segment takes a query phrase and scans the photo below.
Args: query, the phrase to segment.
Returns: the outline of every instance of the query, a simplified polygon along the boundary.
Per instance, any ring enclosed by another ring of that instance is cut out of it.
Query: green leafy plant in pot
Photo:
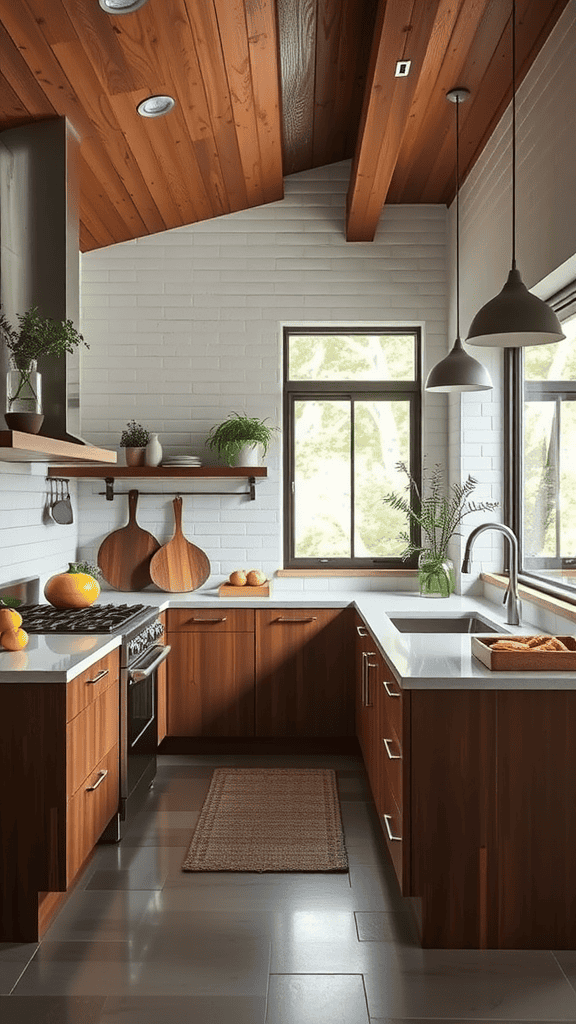
[[[9,428],[36,434],[43,423],[41,388],[41,375],[37,369],[37,360],[42,356],[63,356],[74,351],[76,347],[82,343],[89,348],[83,337],[76,329],[71,320],[59,321],[42,315],[36,306],[32,306],[26,313],[17,315],[18,327],[13,327],[4,315],[0,315],[0,334],[10,354],[11,368],[8,372],[6,384],[6,405],[5,420]]]
[[[389,494],[383,498],[384,503],[404,514],[413,531],[401,531],[400,538],[406,542],[406,547],[400,556],[404,559],[418,553],[418,576],[421,595],[429,597],[448,597],[455,589],[454,566],[447,554],[449,542],[453,536],[461,534],[459,528],[465,516],[474,512],[493,511],[500,503],[490,501],[477,503],[469,499],[478,482],[470,474],[463,484],[452,484],[449,497],[442,493],[442,467],[437,463],[427,479],[424,468],[422,493],[404,462],[398,462],[395,467],[408,476],[407,495]],[[414,532],[420,536],[419,544],[412,539]]]
[[[269,426],[264,420],[232,412],[227,419],[220,424],[212,427],[205,443],[208,447],[217,452],[220,458],[229,466],[259,466],[259,454],[258,445],[262,445],[262,452],[265,456],[275,433],[280,428],[273,426]]]
[[[145,464],[145,453],[146,447],[150,439],[150,432],[144,427],[133,419],[129,421],[121,436],[120,446],[125,449],[126,466],[137,466]]]

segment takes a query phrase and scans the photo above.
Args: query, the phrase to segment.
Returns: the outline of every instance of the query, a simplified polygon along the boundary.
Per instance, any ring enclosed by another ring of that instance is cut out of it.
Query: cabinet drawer
[[[404,701],[403,692],[399,684],[393,677],[388,667],[384,663],[384,669],[379,681],[381,688],[380,696],[381,700],[382,724],[382,734],[388,736],[392,731],[398,740],[402,742],[403,732],[403,705]]]
[[[383,773],[381,781],[381,811],[380,820],[385,839],[402,893],[404,890],[404,874],[403,870],[405,837],[403,835],[403,822],[402,815],[395,801],[387,776]]]
[[[66,828],[67,853],[66,860],[67,885],[71,882],[117,809],[119,801],[119,746],[114,746],[100,761],[69,800],[67,805]]]
[[[107,752],[119,742],[119,691],[117,683],[108,687],[104,692],[69,723],[66,728],[67,794],[71,797]]]
[[[402,750],[399,740],[390,729],[381,739],[380,763],[382,772],[387,784],[386,788],[382,790],[382,797],[386,793],[390,793],[398,808],[403,808],[403,767]]]
[[[254,609],[203,608],[201,609],[169,609],[167,615],[167,631],[172,632],[254,632]]]
[[[119,650],[114,650],[68,683],[66,690],[66,720],[69,721],[77,715],[92,702],[110,686],[119,680]]]

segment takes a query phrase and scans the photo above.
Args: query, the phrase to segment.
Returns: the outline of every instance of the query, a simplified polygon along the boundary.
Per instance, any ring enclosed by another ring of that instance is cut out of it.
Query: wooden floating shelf
[[[151,467],[141,466],[135,467],[112,465],[99,465],[87,464],[68,467],[51,467],[48,472],[49,478],[61,476],[64,468],[67,477],[99,478],[105,481],[105,489],[103,493],[110,502],[115,498],[114,481],[123,478],[158,480],[172,478],[189,479],[212,478],[229,479],[236,478],[247,479],[248,490],[240,493],[247,495],[250,500],[255,500],[255,489],[256,479],[268,476],[266,467],[174,467],[167,466]],[[232,492],[209,491],[211,492],[186,492],[193,494],[227,495]],[[139,490],[139,494],[155,494],[159,492],[148,492]],[[115,493],[125,494],[129,492],[124,491]]]
[[[112,464],[105,465],[101,463],[97,465],[89,464],[66,467],[67,475],[71,477],[122,478],[159,478],[182,477],[188,478],[217,477],[225,478],[244,477],[267,477],[267,467],[171,467],[167,466],[151,467],[131,467]],[[51,467],[48,471],[49,476],[59,476],[58,467]]]
[[[106,464],[108,469],[112,471],[116,469],[115,459],[117,455],[111,451],[43,436],[39,434],[31,434],[19,431],[4,430],[0,432],[0,461],[29,463],[38,462],[65,463],[69,476],[75,467],[67,464],[88,460],[86,468],[94,468],[94,463]]]

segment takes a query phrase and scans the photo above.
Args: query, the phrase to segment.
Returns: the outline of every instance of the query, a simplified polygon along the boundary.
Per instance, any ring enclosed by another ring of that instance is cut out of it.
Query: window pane
[[[556,557],[556,518],[558,467],[556,416],[557,404],[553,401],[543,402],[526,402],[524,414],[524,552],[526,558]]]
[[[401,493],[405,490],[406,477],[394,467],[399,460],[409,465],[410,442],[409,437],[409,403],[405,401],[356,401],[354,408],[354,468],[355,490],[355,557],[398,557],[407,545],[399,537],[399,533],[407,528],[406,520],[403,514],[385,505],[382,500],[384,494],[394,491]]]
[[[562,558],[568,558],[572,559],[576,557],[576,463],[575,459],[576,445],[576,401],[564,401],[561,406],[561,441],[560,464],[560,554]]]
[[[290,335],[288,353],[288,376],[290,380],[334,381],[338,380],[393,381],[415,380],[415,362],[416,336],[412,334],[393,335],[373,334],[336,334],[332,335]]]
[[[351,434],[351,406],[349,401],[335,400],[312,400],[294,402],[294,451],[295,485],[294,510],[295,558],[350,558],[351,554],[350,438]]]
[[[526,381],[576,381],[576,317],[561,324],[566,337],[563,341],[545,346],[530,346],[524,349],[524,376]]]

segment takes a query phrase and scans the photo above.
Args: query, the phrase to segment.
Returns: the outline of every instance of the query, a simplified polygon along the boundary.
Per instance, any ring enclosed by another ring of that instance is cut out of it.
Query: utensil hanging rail
[[[139,496],[157,496],[172,495],[178,497],[182,494],[204,496],[247,496],[252,502],[256,497],[255,489],[256,477],[248,477],[248,490],[238,492],[228,491],[182,491],[182,489],[173,492],[161,491],[150,492],[139,490],[138,492]],[[115,491],[114,486],[114,478],[110,477],[105,477],[105,491],[98,492],[99,495],[105,495],[107,501],[112,501],[116,495],[127,495],[129,491]]]

